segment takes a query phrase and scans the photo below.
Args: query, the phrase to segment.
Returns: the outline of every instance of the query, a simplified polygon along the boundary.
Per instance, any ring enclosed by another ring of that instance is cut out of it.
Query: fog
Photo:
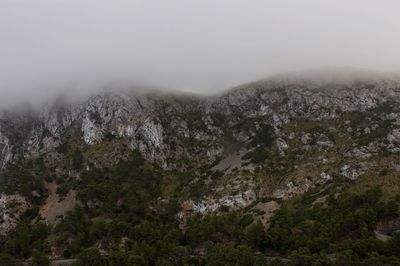
[[[129,86],[152,86],[201,93],[217,92],[239,84],[281,73],[311,68],[338,67],[359,67],[383,71],[398,71],[400,67],[400,15],[400,2],[396,0],[369,1],[365,0],[325,0],[242,0],[188,0],[130,1],[108,0],[0,0],[0,107],[26,100],[40,102],[59,93],[89,93],[93,90],[116,82]]]

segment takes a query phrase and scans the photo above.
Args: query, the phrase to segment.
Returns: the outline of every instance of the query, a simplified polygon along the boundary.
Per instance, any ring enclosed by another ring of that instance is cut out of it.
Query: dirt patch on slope
[[[70,190],[67,194],[64,199],[60,201],[60,199],[57,193],[57,184],[54,182],[50,183],[45,183],[45,187],[47,188],[49,195],[44,205],[40,208],[39,212],[41,217],[45,220],[47,224],[53,224],[68,211],[74,208],[78,202],[76,196],[77,192],[74,190]]]

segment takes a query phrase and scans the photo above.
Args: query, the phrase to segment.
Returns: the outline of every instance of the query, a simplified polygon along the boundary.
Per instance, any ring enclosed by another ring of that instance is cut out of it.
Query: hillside
[[[53,259],[81,258],[77,263],[98,259],[98,264],[121,265],[309,265],[347,265],[354,263],[358,265],[399,265],[398,244],[400,236],[394,232],[400,228],[398,205],[400,201],[400,82],[394,78],[364,75],[354,78],[314,79],[297,75],[290,77],[281,76],[239,86],[220,95],[208,96],[160,92],[108,91],[74,103],[60,100],[39,110],[3,110],[0,114],[0,248],[3,260],[9,263],[34,257],[47,256]]]

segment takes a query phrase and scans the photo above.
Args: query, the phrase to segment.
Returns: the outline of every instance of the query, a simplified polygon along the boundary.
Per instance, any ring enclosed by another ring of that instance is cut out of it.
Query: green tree
[[[83,163],[83,156],[81,152],[78,148],[76,148],[72,151],[71,155],[71,159],[72,167],[76,170],[82,169],[81,168]]]
[[[0,253],[0,265],[7,265],[12,266],[16,265],[16,263],[15,258],[11,255],[7,253]]]
[[[209,266],[250,266],[255,265],[255,257],[250,247],[245,245],[241,245],[236,247],[221,244],[216,246],[211,250],[207,250],[207,256],[206,265]]]
[[[94,247],[89,247],[91,248],[84,249],[78,256],[78,257],[77,261],[72,265],[77,266],[99,266],[106,265],[106,262],[101,255],[98,249]]]
[[[35,250],[34,250],[32,254],[32,264],[35,266],[48,266],[49,264],[49,260],[46,254],[43,253],[39,251]]]
[[[261,249],[265,246],[266,240],[266,235],[263,224],[259,221],[258,222],[251,225],[247,228],[245,236],[247,243],[251,246],[255,248]]]

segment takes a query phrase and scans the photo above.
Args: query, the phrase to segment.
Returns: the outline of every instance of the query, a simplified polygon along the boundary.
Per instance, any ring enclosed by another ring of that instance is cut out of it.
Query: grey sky
[[[134,83],[145,83],[182,90],[201,92],[211,92],[225,89],[238,84],[278,73],[310,68],[344,66],[362,67],[386,71],[400,71],[400,0],[275,0],[190,0],[128,1],[108,0],[0,0],[0,80],[1,106],[22,98],[34,99],[72,88],[82,90],[115,80]]]

